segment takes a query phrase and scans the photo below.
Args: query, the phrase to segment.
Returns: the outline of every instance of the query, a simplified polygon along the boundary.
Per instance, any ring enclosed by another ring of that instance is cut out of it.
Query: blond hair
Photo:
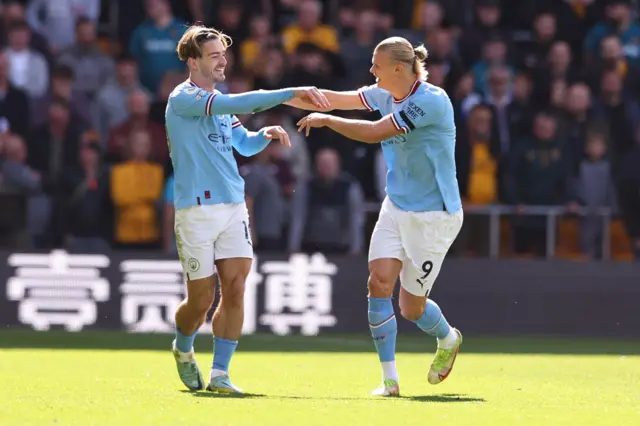
[[[428,72],[426,68],[425,62],[428,57],[428,52],[424,45],[422,44],[414,48],[410,42],[406,39],[401,37],[391,37],[382,41],[376,46],[375,51],[384,51],[389,52],[392,60],[405,64],[411,65],[413,72],[419,80],[427,81],[428,76]]]
[[[196,24],[189,27],[185,32],[179,41],[177,46],[176,51],[180,60],[185,62],[190,58],[196,59],[202,57],[202,45],[206,42],[212,40],[220,40],[225,48],[228,48],[232,43],[232,39],[220,31],[206,26]]]

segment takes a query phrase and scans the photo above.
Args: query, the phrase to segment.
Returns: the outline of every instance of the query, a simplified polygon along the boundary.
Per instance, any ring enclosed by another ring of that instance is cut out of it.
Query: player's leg
[[[223,393],[241,393],[242,390],[234,386],[229,379],[229,364],[237,346],[242,331],[244,316],[244,293],[246,280],[251,268],[253,257],[253,252],[250,234],[248,227],[248,214],[245,204],[240,204],[233,207],[228,225],[220,234],[215,244],[215,255],[221,292],[221,298],[213,317],[214,354],[208,390]]]
[[[401,260],[404,256],[398,229],[389,205],[389,201],[385,200],[372,235],[369,254],[368,307],[368,317],[370,330],[383,372],[382,384],[371,393],[376,396],[399,396],[399,379],[395,362],[395,350],[397,334],[397,324],[392,303],[392,296],[402,265]]]
[[[414,219],[407,222],[408,226],[402,229],[404,248],[407,254],[407,258],[400,275],[401,282],[400,301],[401,315],[412,321],[427,334],[437,338],[438,348],[427,378],[431,384],[438,384],[448,376],[452,368],[462,341],[462,333],[449,325],[440,308],[433,300],[428,299],[429,292],[438,276],[448,250],[455,239],[462,225],[462,214],[450,215],[444,212],[428,212],[424,213],[412,213]]]
[[[204,388],[204,383],[201,372],[195,360],[193,345],[198,329],[205,320],[206,315],[214,300],[215,294],[215,271],[213,261],[213,240],[215,236],[215,225],[202,226],[210,212],[204,206],[176,211],[175,228],[178,253],[187,283],[187,297],[179,306],[175,314],[176,336],[172,346],[180,379],[190,390],[199,390]]]

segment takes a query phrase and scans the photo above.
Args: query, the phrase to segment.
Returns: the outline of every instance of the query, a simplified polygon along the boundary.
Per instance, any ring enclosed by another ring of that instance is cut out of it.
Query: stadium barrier
[[[640,317],[637,306],[640,295],[640,264],[596,262],[589,263],[531,260],[447,259],[431,295],[441,306],[452,323],[468,332],[487,334],[554,334],[584,336],[640,336]],[[63,250],[49,253],[0,253],[0,281],[6,283],[0,299],[0,325],[6,327],[27,327],[40,331],[60,328],[72,332],[95,329],[125,330],[132,333],[169,333],[173,331],[173,313],[185,293],[180,264],[175,258],[149,253],[70,254]],[[345,333],[367,331],[367,259],[363,256],[326,256],[319,254],[257,255],[246,286],[244,334],[263,333],[313,335],[332,332]],[[400,320],[398,325],[403,332],[418,332],[411,322]],[[200,331],[211,334],[210,324],[205,324]]]

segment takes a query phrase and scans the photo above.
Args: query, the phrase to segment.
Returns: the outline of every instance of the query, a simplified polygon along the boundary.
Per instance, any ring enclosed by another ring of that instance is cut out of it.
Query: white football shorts
[[[248,211],[245,203],[233,204],[199,205],[177,210],[175,214],[175,231],[178,254],[186,280],[195,280],[213,276],[216,272],[214,260],[230,258],[253,258],[253,252]]]
[[[369,253],[369,261],[381,258],[396,258],[404,263],[400,274],[401,286],[410,293],[417,296],[428,296],[431,289],[439,273],[446,254],[460,231],[463,221],[463,214],[462,209],[452,215],[445,211],[436,211],[416,212],[404,211],[395,206],[387,197],[383,202],[380,213],[371,238]]]

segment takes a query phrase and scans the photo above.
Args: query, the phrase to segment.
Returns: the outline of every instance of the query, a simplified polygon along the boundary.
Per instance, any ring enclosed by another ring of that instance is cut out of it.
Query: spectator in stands
[[[557,121],[555,115],[546,111],[541,111],[535,117],[532,136],[520,141],[515,147],[510,159],[509,170],[507,178],[507,194],[509,202],[517,206],[517,216],[513,219],[514,231],[514,248],[517,253],[527,253],[532,249],[535,254],[542,256],[545,252],[546,247],[545,218],[541,216],[526,216],[523,205],[544,206],[563,205],[570,200],[570,164],[562,142],[557,137]]]
[[[640,128],[636,133],[634,148],[626,155],[622,163],[620,177],[618,186],[619,200],[621,211],[627,231],[631,240],[636,259],[640,261],[640,158]]]
[[[48,89],[49,81],[49,68],[44,56],[30,47],[30,42],[31,32],[26,22],[14,22],[8,30],[8,46],[5,51],[8,59],[10,68],[9,73],[11,83],[16,87],[24,91],[32,101],[43,96]]]
[[[569,44],[563,41],[556,41],[550,47],[546,60],[540,63],[538,68],[535,71],[535,86],[536,88],[534,102],[538,107],[546,107],[547,103],[551,96],[551,88],[553,83],[557,81],[562,81],[567,85],[572,84],[580,79],[581,73],[572,66],[572,55]]]
[[[296,23],[286,27],[282,33],[285,52],[291,54],[295,52],[300,44],[305,43],[310,43],[326,51],[337,53],[340,49],[337,33],[335,29],[327,25],[321,24],[322,10],[322,3],[317,0],[302,0],[298,7],[298,18]]]
[[[59,0],[55,1],[47,0],[30,0],[27,12],[27,18],[30,25],[34,30],[44,35],[49,42],[51,50],[56,54],[75,43],[75,28],[77,20],[84,16],[93,22],[97,22],[100,16],[100,0]]]
[[[293,86],[303,86],[316,85],[320,87],[331,89],[336,87],[337,82],[333,74],[333,70],[325,52],[313,44],[307,43],[302,43],[297,46],[293,60],[294,64],[288,79]]]
[[[255,89],[272,90],[281,88],[287,86],[285,83],[285,56],[283,52],[277,48],[273,47],[262,52],[261,56],[256,59],[254,75],[255,76],[254,85]]]
[[[174,71],[170,71],[164,75],[156,95],[150,108],[149,116],[150,120],[163,126],[165,123],[165,114],[168,101],[170,95],[173,90],[188,77],[185,73]],[[137,89],[145,90],[141,86]],[[217,84],[215,88],[219,88]]]
[[[614,184],[612,167],[607,157],[607,144],[604,133],[599,132],[590,132],[587,137],[586,144],[586,158],[580,162],[579,169],[574,189],[577,203],[585,207],[587,211],[586,215],[581,218],[580,233],[580,243],[581,251],[591,259],[599,259],[602,255],[603,224],[601,216],[597,215],[597,209],[602,207],[615,208],[617,203]]]
[[[537,69],[540,65],[546,61],[551,47],[555,40],[556,32],[557,29],[555,16],[550,13],[544,12],[537,15],[533,21],[533,37],[531,41],[524,45],[521,42],[516,51],[518,58],[517,62],[518,66],[529,71]]]
[[[9,67],[7,55],[0,50],[0,121],[4,123],[1,125],[9,127],[2,132],[9,130],[25,138],[28,133],[30,126],[30,120],[29,101],[26,93],[12,85],[9,79]]]
[[[277,178],[277,168],[272,162],[273,151],[277,148],[275,144],[271,144],[257,156],[253,162],[242,167],[242,173],[246,186],[246,200],[251,222],[251,230],[254,249],[265,251],[283,251],[283,235],[285,219],[285,201],[283,195],[283,190]]]
[[[469,207],[490,205],[499,202],[498,193],[498,161],[500,154],[497,140],[492,134],[492,110],[488,105],[478,104],[470,112],[467,127],[460,132],[456,145],[456,165],[458,180],[463,203]],[[465,252],[470,249],[476,253],[484,256],[488,255],[489,227],[489,217],[484,215],[468,215],[465,219],[462,230],[457,238],[454,251]]]
[[[363,234],[364,216],[362,191],[359,184],[350,177],[341,173],[340,159],[337,152],[331,149],[321,149],[316,156],[316,175],[308,181],[299,185],[292,200],[291,213],[291,221],[288,248],[292,253],[300,250],[313,252],[317,251],[333,253],[349,253],[354,254],[361,253],[363,248]]]
[[[108,139],[109,133],[115,127],[127,121],[129,114],[127,108],[127,101],[132,92],[144,90],[139,81],[138,74],[137,65],[134,58],[125,55],[119,57],[116,63],[115,70],[115,74],[108,83],[103,86],[98,92],[92,108],[93,116],[93,128],[99,133],[101,143],[105,146]]]
[[[469,67],[481,59],[482,47],[489,39],[498,39],[507,40],[506,34],[500,28],[501,12],[499,0],[475,0],[474,6],[477,19],[474,24],[463,29],[460,41],[460,51],[466,67]]]
[[[351,89],[371,84],[371,75],[368,70],[371,66],[371,60],[372,52],[378,40],[377,33],[377,27],[378,15],[375,10],[366,9],[359,12],[355,24],[355,30],[352,36],[342,41],[342,45],[341,56],[348,74],[344,84],[345,88]]]
[[[19,135],[11,134],[2,135],[2,148],[0,168],[2,177],[2,183],[3,187],[12,189],[23,194],[29,194],[38,193],[41,189],[41,184],[40,173],[34,170],[26,164],[27,154],[27,147],[24,141]]]
[[[175,233],[174,229],[175,219],[174,191],[175,179],[173,173],[167,179],[165,183],[163,198],[162,225],[162,243],[164,252],[168,254],[176,254],[177,250]]]
[[[637,40],[640,35],[640,24],[634,19],[631,8],[631,0],[609,0],[606,7],[606,21],[598,24],[588,32],[585,42],[585,48],[587,52],[589,62],[594,63],[598,55],[601,41],[608,35],[613,34],[617,34],[620,38],[623,44],[623,49],[626,59],[634,66],[640,65],[640,48],[637,43]]]
[[[28,249],[31,245],[26,222],[28,199],[41,191],[41,185],[40,174],[29,167],[26,163],[27,152],[25,143],[20,136],[6,133],[0,137],[0,204],[2,208],[0,214],[0,247],[15,249]]]
[[[67,174],[65,185],[65,189],[69,194],[65,217],[65,246],[68,250],[81,253],[88,253],[105,252],[109,250],[109,241],[112,235],[113,213],[112,206],[110,201],[109,176],[107,171],[102,164],[100,144],[97,138],[84,144],[80,149],[78,168]]]
[[[102,86],[108,82],[114,72],[114,63],[113,59],[102,52],[97,43],[96,25],[92,20],[83,17],[78,20],[76,26],[76,43],[64,51],[59,58],[59,63],[69,66],[73,70],[74,78],[74,89],[86,95],[89,99],[93,99]]]
[[[596,23],[598,11],[597,10],[602,2],[596,2],[596,0],[579,0],[581,1],[568,0],[558,1],[552,0],[547,2],[544,8],[554,13],[557,18],[558,39],[567,41],[570,45],[576,63],[583,63],[584,38],[588,32]]]
[[[628,150],[632,147],[635,129],[640,121],[640,108],[637,101],[628,94],[623,91],[623,79],[617,71],[605,71],[602,75],[600,95],[593,101],[594,118],[608,122],[610,127],[612,145],[610,151],[614,165],[618,164],[620,158],[626,154]]]
[[[145,91],[141,90],[137,90],[130,94],[127,102],[127,108],[129,115],[127,121],[112,129],[109,140],[107,157],[110,162],[118,162],[127,159],[131,148],[127,145],[131,140],[130,135],[135,130],[142,130],[149,133],[151,140],[150,154],[153,161],[164,166],[168,160],[169,157],[166,139],[166,132],[164,126],[149,120],[150,106],[149,97]]]
[[[72,117],[65,99],[55,98],[50,103],[48,113],[49,117],[48,122],[37,128],[29,138],[29,164],[43,175],[44,190],[51,195],[57,195],[60,191],[60,185],[64,173],[75,168],[78,163],[78,156],[80,140],[82,129]]]
[[[623,81],[626,92],[636,93],[639,88],[639,83],[640,79],[638,75],[640,69],[639,64],[632,65],[629,60],[624,57],[623,47],[620,38],[615,35],[611,35],[603,38],[601,44],[601,59],[591,66],[591,83],[595,92],[600,84],[600,79],[603,73],[609,71],[618,72]]]
[[[79,145],[82,128],[72,115],[66,100],[59,98],[53,98],[49,105],[49,120],[37,128],[29,138],[29,165],[41,173],[43,189],[48,197],[46,204],[50,204],[52,211],[51,222],[43,236],[42,244],[46,247],[60,247],[63,243],[64,220],[66,212],[65,208],[68,195],[63,184],[65,175],[77,168],[78,162]]]
[[[111,196],[115,210],[115,244],[116,248],[147,249],[159,249],[160,233],[158,215],[164,184],[164,177],[163,167],[157,163],[151,161],[151,146],[150,134],[143,129],[134,129],[130,136],[130,143],[129,158],[126,162],[113,166],[111,174]]]
[[[494,66],[502,66],[508,69],[513,77],[516,70],[507,63],[507,46],[504,40],[499,38],[489,38],[482,47],[482,59],[473,65],[471,71],[474,75],[475,89],[479,94],[488,95],[489,91],[489,85],[488,78],[490,69]]]
[[[73,89],[74,74],[72,69],[65,65],[59,64],[53,68],[51,75],[50,91],[33,104],[33,123],[36,127],[46,123],[48,115],[49,106],[53,98],[63,99],[67,102],[73,118],[81,127],[88,127],[91,123],[91,103],[85,94]]]
[[[184,65],[176,55],[177,44],[188,25],[173,16],[169,2],[165,0],[145,0],[146,11],[149,19],[138,26],[131,37],[129,49],[131,54],[139,60],[140,78],[142,83],[151,93],[155,93],[163,75],[170,71],[184,71]]]
[[[488,91],[485,97],[477,94],[470,96],[465,100],[463,107],[463,111],[469,111],[476,104],[481,102],[489,105],[493,108],[496,130],[496,136],[500,142],[501,151],[502,155],[506,155],[511,149],[511,143],[508,108],[513,100],[513,75],[511,69],[504,65],[494,65],[489,69],[488,76]]]
[[[550,99],[544,104],[550,112],[553,112],[557,116],[561,116],[565,108],[567,100],[568,86],[566,81],[558,79],[552,82],[551,85]]]
[[[26,13],[24,5],[20,0],[9,0],[3,2],[2,6],[0,24],[0,45],[5,46],[8,42],[8,30],[12,27],[14,23],[21,22],[26,22]],[[47,39],[37,32],[30,28],[31,29],[30,48],[39,53],[47,60],[48,65],[52,65],[53,59],[48,44]]]
[[[450,92],[454,89],[453,84],[464,74],[464,68],[460,57],[455,49],[455,43],[453,30],[446,28],[440,28],[432,32],[430,38],[426,40],[429,52],[429,58],[427,62],[427,66],[431,66],[435,62],[439,62],[443,65],[444,77],[446,82],[444,88]],[[432,73],[430,72],[430,80]]]
[[[585,142],[587,138],[587,128],[590,123],[590,116],[591,94],[588,86],[583,83],[575,83],[568,88],[566,97],[565,110],[563,111],[559,125],[559,130],[561,133],[561,139],[565,141],[572,160],[572,164],[571,168],[572,172],[576,171],[586,152],[585,146]]]
[[[310,157],[306,139],[303,133],[298,133],[294,122],[284,107],[275,107],[261,114],[254,116],[253,127],[260,128],[268,126],[279,125],[290,135],[291,147],[286,149],[278,144],[273,144],[273,149],[271,159],[272,161],[281,165],[277,168],[283,172],[278,173],[278,180],[283,189],[285,198],[289,199],[292,194],[293,190],[292,186],[308,178],[310,171]]]
[[[255,63],[258,57],[264,52],[265,48],[275,45],[277,41],[271,30],[271,25],[269,19],[266,15],[256,15],[252,17],[250,24],[250,36],[240,44],[240,62],[245,69],[255,69]]]
[[[238,43],[236,45],[232,44],[231,49],[235,50],[240,44],[239,42],[243,40],[247,37],[247,22],[243,21],[244,9],[244,5],[241,0],[223,0],[218,2],[214,15],[213,26],[220,29]]]
[[[411,27],[413,29],[407,29],[403,26],[394,28],[386,35],[404,37],[414,45],[422,43],[430,38],[433,33],[442,27],[444,19],[444,11],[442,5],[437,1],[432,0],[428,1],[419,1],[417,6],[414,10]]]

